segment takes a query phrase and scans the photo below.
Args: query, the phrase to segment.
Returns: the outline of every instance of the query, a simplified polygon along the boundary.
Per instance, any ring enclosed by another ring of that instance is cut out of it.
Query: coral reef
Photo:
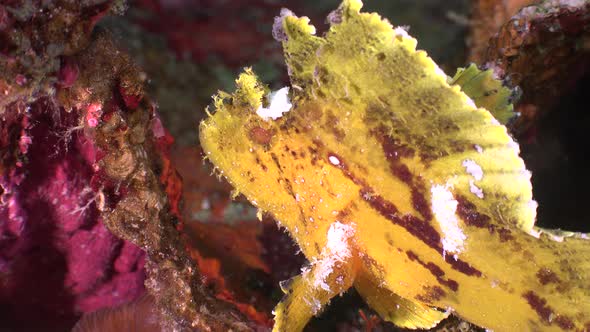
[[[41,327],[60,330],[72,325],[81,313],[128,302],[142,294],[145,285],[155,299],[164,329],[250,329],[237,310],[211,296],[200,283],[198,270],[190,258],[180,235],[182,224],[178,206],[182,184],[169,159],[168,148],[172,141],[144,90],[145,74],[132,64],[128,56],[116,47],[106,33],[93,29],[98,19],[108,13],[118,12],[124,4],[110,1],[82,2],[57,1],[40,4],[29,1],[14,1],[0,7],[2,11],[1,51],[0,55],[2,96],[0,106],[2,203],[0,207],[1,295],[3,324],[16,330],[28,330]],[[40,317],[29,319],[31,313]]]
[[[518,136],[530,128],[537,118],[554,108],[564,94],[572,90],[587,73],[590,62],[590,53],[586,45],[590,37],[590,20],[588,15],[590,4],[584,1],[544,1],[539,4],[523,8],[517,14],[506,21],[490,41],[483,63],[489,68],[493,68],[495,72],[513,86],[519,86],[523,93],[518,109],[522,116],[514,126]]]
[[[0,46],[0,85],[2,92],[0,99],[0,262],[0,320],[5,328],[23,331],[34,329],[61,330],[71,325],[81,313],[130,301],[143,292],[144,271],[143,267],[144,253],[132,243],[122,241],[110,233],[103,225],[97,207],[100,200],[91,182],[96,164],[97,149],[85,133],[91,126],[81,125],[90,101],[68,100],[65,96],[78,78],[84,59],[89,63],[88,54],[78,56],[90,43],[91,30],[97,19],[106,13],[118,10],[110,3],[84,5],[79,3],[57,2],[42,7],[30,1],[13,1],[0,5]],[[79,110],[72,111],[72,102],[79,102]]]
[[[505,23],[523,7],[539,1],[536,0],[478,0],[473,2],[471,10],[470,26],[471,26],[468,42],[469,46],[468,51],[468,60],[477,63],[484,63],[485,57],[487,53],[489,45],[489,41]]]

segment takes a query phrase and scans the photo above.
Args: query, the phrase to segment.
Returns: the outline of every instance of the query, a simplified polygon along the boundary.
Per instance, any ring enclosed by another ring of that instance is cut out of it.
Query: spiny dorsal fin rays
[[[313,56],[325,41],[321,38],[314,36],[316,28],[309,24],[309,18],[305,17],[298,18],[291,12],[287,10],[283,10],[280,17],[276,18],[273,30],[273,34],[278,40],[282,42],[287,65],[293,87],[307,86],[312,84],[314,75],[314,67],[305,64],[310,63]]]
[[[274,34],[282,42],[292,84],[294,88],[294,93],[296,100],[298,95],[298,87],[303,87],[303,94],[316,98],[321,94],[338,98],[349,98],[355,93],[354,88],[349,85],[346,71],[341,71],[332,65],[330,74],[324,77],[325,66],[331,66],[325,62],[324,53],[332,53],[332,48],[337,47],[339,52],[343,50],[341,46],[349,41],[351,25],[341,24],[352,20],[356,29],[363,29],[364,25],[370,26],[371,36],[362,32],[355,35],[355,43],[366,43],[368,38],[378,38],[384,44],[391,43],[398,34],[393,29],[390,23],[384,20],[377,13],[359,13],[363,3],[358,0],[346,0],[331,15],[333,20],[332,25],[325,38],[315,36],[315,27],[309,23],[309,18],[295,16],[291,11],[283,11],[275,23]],[[411,37],[406,35],[406,39],[403,45],[410,51],[415,51],[417,41]],[[337,89],[321,89],[323,78],[330,80],[330,85],[340,87]],[[352,52],[346,56],[349,59],[359,54]],[[332,59],[336,63],[339,59]],[[315,92],[321,90],[320,94]]]

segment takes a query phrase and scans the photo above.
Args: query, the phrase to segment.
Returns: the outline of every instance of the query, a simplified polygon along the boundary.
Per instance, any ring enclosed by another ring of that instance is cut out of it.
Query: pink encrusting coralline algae
[[[67,129],[75,125],[76,115],[59,110],[46,98],[32,104],[26,115],[5,118],[0,124],[0,132],[3,150],[0,199],[0,308],[0,321],[17,331],[38,328],[37,324],[65,328],[82,313],[132,301],[144,292],[144,252],[135,245],[117,238],[107,230],[102,222],[98,209],[101,200],[91,185],[97,156],[96,146],[79,131],[71,133]],[[11,140],[16,145],[11,157],[9,153]],[[15,114],[9,109],[6,114]]]

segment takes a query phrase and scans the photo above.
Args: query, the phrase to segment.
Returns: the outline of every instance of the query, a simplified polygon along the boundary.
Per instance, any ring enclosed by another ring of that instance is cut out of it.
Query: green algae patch
[[[221,93],[215,97],[215,112],[200,125],[200,138],[207,157],[230,183],[264,213],[272,214],[298,244],[309,262],[300,275],[284,284],[285,298],[276,306],[274,331],[298,331],[334,297],[354,286],[369,305],[385,319],[405,328],[431,328],[452,312],[477,325],[498,331],[583,329],[590,320],[589,244],[584,234],[547,232],[534,227],[536,204],[532,197],[530,175],[519,155],[518,146],[501,123],[508,120],[512,109],[505,92],[490,74],[479,75],[480,80],[449,79],[424,51],[416,50],[417,41],[376,14],[361,13],[359,0],[347,0],[330,16],[331,28],[324,37],[317,37],[307,18],[299,18],[287,10],[276,20],[274,35],[283,43],[291,84],[288,101],[274,97],[249,69],[237,79],[237,90],[232,94]],[[274,121],[258,114],[269,109],[277,111]],[[494,97],[473,95],[473,91],[497,91]]]

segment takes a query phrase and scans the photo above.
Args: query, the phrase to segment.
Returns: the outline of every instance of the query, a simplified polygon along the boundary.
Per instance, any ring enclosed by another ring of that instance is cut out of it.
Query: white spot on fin
[[[470,180],[469,183],[470,187],[470,191],[479,198],[482,199],[484,198],[484,194],[482,189],[478,187],[475,184],[473,180]]]
[[[447,252],[457,254],[462,252],[464,248],[464,243],[466,237],[459,225],[459,221],[456,214],[458,203],[449,189],[449,185],[433,185],[431,188],[431,201],[433,214],[438,222],[443,234],[442,242],[445,255]]]
[[[329,285],[327,284],[326,280],[333,271],[336,262],[344,262],[353,255],[350,250],[348,242],[350,238],[354,236],[355,232],[354,224],[344,224],[336,220],[330,227],[327,233],[327,243],[321,253],[320,258],[312,262],[315,269],[313,277],[313,286],[317,288],[321,288],[327,291],[330,291]]]
[[[329,158],[328,158],[331,164],[336,166],[340,165],[340,161],[336,156],[330,155]]]
[[[483,177],[483,171],[481,167],[475,161],[470,159],[467,159],[462,162],[462,166],[466,168],[467,173],[468,173],[476,179],[474,180],[480,181]]]
[[[475,180],[469,180],[470,191],[479,198],[482,199],[484,198],[484,194],[482,189],[478,187],[475,183],[475,181],[480,181],[483,177],[483,170],[475,161],[470,159],[467,159],[462,162],[462,166],[466,169],[467,173],[472,176]]]
[[[408,32],[409,27],[405,26],[399,26],[394,29],[394,34],[396,37],[411,38]]]
[[[289,87],[284,87],[268,95],[270,107],[266,108],[261,105],[257,110],[256,114],[266,121],[270,119],[275,120],[281,117],[285,113],[289,112],[292,107],[292,105],[289,100],[288,95]]]

